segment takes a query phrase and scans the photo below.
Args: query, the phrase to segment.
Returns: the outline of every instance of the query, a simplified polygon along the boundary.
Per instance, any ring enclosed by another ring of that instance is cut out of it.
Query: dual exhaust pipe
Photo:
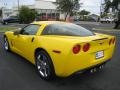
[[[95,72],[99,69],[100,70],[104,68],[104,65],[100,65],[100,66],[93,68],[90,70],[90,73],[94,73]]]

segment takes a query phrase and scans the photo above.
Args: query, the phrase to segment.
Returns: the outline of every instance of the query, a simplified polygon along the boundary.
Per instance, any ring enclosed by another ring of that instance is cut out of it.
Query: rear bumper
[[[77,72],[86,70],[92,68],[96,66],[98,66],[104,63],[105,63],[111,59],[113,55],[114,49],[114,47],[113,47],[111,48],[110,48],[106,50],[104,50],[104,55],[106,55],[102,58],[98,59],[95,58],[95,52],[93,53],[85,54],[83,55],[69,56],[69,58],[67,58],[67,61],[64,65],[64,67],[61,67],[61,71],[62,69],[61,73],[58,73],[57,76],[64,77],[70,76],[71,75]]]
[[[110,59],[106,61],[93,66],[85,68],[81,70],[74,73],[72,74],[81,73],[95,68],[98,68],[102,65],[104,65],[108,62],[112,60]]]

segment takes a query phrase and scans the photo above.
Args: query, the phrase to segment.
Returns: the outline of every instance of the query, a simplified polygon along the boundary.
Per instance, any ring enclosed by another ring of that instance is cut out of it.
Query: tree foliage
[[[89,11],[83,10],[79,12],[79,15],[89,15],[91,13]]]
[[[29,23],[33,21],[35,19],[36,13],[34,10],[30,10],[28,7],[24,6],[22,6],[19,11],[19,18],[21,23]]]
[[[78,10],[79,10],[80,5],[79,2],[81,0],[56,0],[56,3],[55,4],[57,5],[57,9],[64,13],[66,13],[66,15],[65,19],[66,21],[66,17],[69,15],[72,16],[73,15],[73,11]]]
[[[115,27],[113,28],[118,28],[118,27],[120,23],[120,10],[118,8],[119,3],[120,5],[120,0],[111,0],[113,1],[109,0],[105,0],[105,12],[108,12],[109,8],[112,8],[118,10],[117,19],[117,21],[115,21]]]

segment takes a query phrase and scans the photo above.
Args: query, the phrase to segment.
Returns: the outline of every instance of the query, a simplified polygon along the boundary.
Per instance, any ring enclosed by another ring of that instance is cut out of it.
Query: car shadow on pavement
[[[95,82],[97,83],[97,79],[100,77],[102,77],[102,73],[103,75],[104,71],[107,71],[105,70],[101,71],[103,70],[99,71],[98,71],[94,73],[91,73],[88,71],[81,74],[73,74],[72,76],[64,78],[58,78],[51,82],[53,83],[50,83],[54,86],[58,87],[59,89],[59,87],[62,88],[66,87],[69,88],[73,88],[73,87],[77,88],[79,86],[80,89],[83,90],[103,90],[103,88],[96,86],[98,85],[93,85],[94,81]],[[92,81],[91,83],[89,82]]]

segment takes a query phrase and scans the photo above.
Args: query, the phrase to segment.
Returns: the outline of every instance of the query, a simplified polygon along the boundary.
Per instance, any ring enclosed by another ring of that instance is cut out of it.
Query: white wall
[[[13,11],[11,10],[13,9],[2,8],[2,19],[5,19],[11,16]]]
[[[38,9],[56,9],[56,5],[54,4],[52,3],[54,2],[41,0],[36,0],[35,3],[35,8]]]

